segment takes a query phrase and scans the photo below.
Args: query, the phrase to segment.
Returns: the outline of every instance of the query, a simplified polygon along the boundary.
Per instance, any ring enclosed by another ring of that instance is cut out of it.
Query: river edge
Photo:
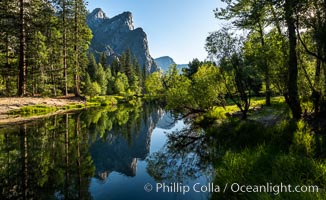
[[[73,112],[80,110],[85,109],[92,107],[98,107],[103,106],[101,102],[97,98],[91,101],[76,97],[72,96],[64,96],[60,97],[56,97],[52,98],[48,97],[4,97],[0,98],[0,127],[9,126],[13,124],[21,124],[38,119],[45,118],[55,115]],[[24,113],[24,109],[29,109],[27,110],[31,112]],[[37,112],[33,112],[33,108],[37,110]]]

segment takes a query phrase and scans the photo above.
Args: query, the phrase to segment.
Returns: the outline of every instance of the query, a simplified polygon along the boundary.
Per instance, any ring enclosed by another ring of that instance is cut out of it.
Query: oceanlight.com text
[[[268,183],[260,185],[248,185],[236,183],[227,184],[223,185],[219,185],[212,183],[208,183],[204,184],[200,183],[195,183],[191,185],[180,183],[176,183],[160,183],[152,184],[148,183],[143,187],[146,192],[153,192],[176,193],[180,193],[185,194],[190,192],[203,193],[224,193],[228,192],[239,193],[271,193],[275,195],[282,193],[303,193],[307,192],[312,193],[319,192],[319,187],[315,185],[294,185],[281,183],[279,184]]]

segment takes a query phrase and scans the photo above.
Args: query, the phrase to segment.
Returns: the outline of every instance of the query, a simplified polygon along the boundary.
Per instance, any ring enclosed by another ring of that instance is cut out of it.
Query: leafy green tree
[[[150,74],[145,81],[145,89],[146,93],[150,95],[150,96],[154,96],[159,95],[161,94],[163,89],[162,76],[160,72],[155,72],[151,74]]]
[[[215,15],[218,19],[231,20],[234,26],[241,29],[249,29],[252,33],[256,33],[258,40],[256,41],[259,45],[257,54],[256,55],[257,60],[256,65],[261,69],[265,82],[266,105],[269,106],[271,103],[271,94],[270,83],[271,85],[270,68],[269,63],[267,59],[268,58],[265,53],[267,48],[265,40],[265,30],[269,23],[267,18],[269,3],[268,1],[244,0],[237,0],[235,1],[226,1],[227,5],[226,9],[216,10]]]
[[[198,70],[200,66],[207,65],[214,65],[214,63],[209,61],[200,61],[197,58],[193,59],[190,63],[189,61],[188,68],[183,69],[183,73],[189,78],[191,78],[193,74],[195,74]]]
[[[97,69],[95,72],[95,79],[97,83],[98,83],[101,88],[101,93],[99,94],[105,95],[107,92],[108,79],[107,78],[106,73],[103,68],[101,64],[98,64]]]
[[[195,105],[194,107],[198,109],[200,108],[207,111],[212,109],[214,105],[215,106],[224,106],[225,104],[224,94],[226,93],[225,88],[222,83],[221,73],[219,68],[211,64],[204,64],[198,68],[197,72],[192,76],[193,84],[191,89],[192,95],[194,99]]]
[[[105,78],[107,82],[107,86],[106,87],[107,89],[106,94],[113,94],[114,87],[114,83],[115,79],[112,75],[111,69],[109,66],[107,69],[106,67],[105,74]]]
[[[194,107],[193,105],[195,104],[193,100],[191,88],[192,84],[191,80],[189,79],[185,76],[181,75],[176,75],[178,76],[174,77],[173,81],[166,90],[166,94],[167,108],[173,109],[180,112],[184,112],[186,116],[189,113],[196,113],[197,111]]]
[[[251,77],[256,74],[251,66],[246,65],[243,55],[242,39],[235,36],[226,29],[221,30],[213,33],[207,38],[206,48],[211,57],[215,57],[219,62],[221,69],[222,79],[224,83],[226,89],[227,95],[238,107],[242,113],[243,119],[247,119],[247,114],[250,106],[250,102],[252,94],[251,93],[253,82],[256,79]]]
[[[179,71],[178,73],[177,65],[171,65],[170,67],[169,65],[168,71],[164,74],[163,79],[163,86],[166,90],[167,89],[171,87],[174,87],[172,86],[176,83],[178,76],[179,78]]]
[[[93,97],[101,94],[102,90],[101,86],[95,81],[92,81],[89,75],[87,73],[85,79],[85,84],[83,88],[83,93],[86,95],[90,96],[91,98]]]
[[[116,93],[119,94],[124,95],[129,87],[128,78],[124,73],[122,73],[118,72],[117,77],[115,79],[114,88]]]

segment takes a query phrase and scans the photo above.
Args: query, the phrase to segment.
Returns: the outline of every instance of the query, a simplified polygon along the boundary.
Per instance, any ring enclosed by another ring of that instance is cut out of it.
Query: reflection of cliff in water
[[[148,110],[137,111],[139,115],[137,119],[130,117],[127,123],[123,125],[121,125],[114,123],[112,130],[108,132],[107,136],[103,139],[99,138],[91,145],[90,150],[94,164],[96,167],[96,177],[103,180],[107,178],[110,173],[114,171],[132,177],[136,175],[137,159],[144,160],[149,153],[150,149],[151,135],[162,115],[163,111],[157,107],[148,109],[144,107]]]
[[[168,130],[174,127],[176,123],[176,121],[172,113],[170,112],[164,112],[161,118],[158,122],[156,126],[158,128],[159,128],[163,129]]]

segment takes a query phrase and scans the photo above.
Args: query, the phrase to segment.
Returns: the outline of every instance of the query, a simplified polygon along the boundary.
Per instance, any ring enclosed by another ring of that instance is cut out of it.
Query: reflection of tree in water
[[[196,129],[189,127],[179,131],[173,132],[167,135],[168,140],[165,146],[159,151],[152,154],[148,159],[147,172],[158,181],[174,181],[172,182],[182,181],[183,178],[196,178],[200,177],[204,173],[209,173],[209,150],[207,144],[207,138],[201,129]]]
[[[89,178],[93,175],[94,169],[91,158],[88,152],[87,138],[89,133],[81,127],[80,115],[67,115],[57,116],[16,127],[8,129],[1,129],[0,136],[0,173],[0,199],[90,199],[90,195],[88,191],[90,180]]]
[[[75,114],[66,114],[43,119],[21,126],[16,126],[0,129],[0,199],[90,199],[89,186],[91,178],[96,174],[98,178],[105,179],[111,171],[115,171],[129,175],[134,175],[138,159],[145,159],[149,152],[151,134],[161,115],[161,111],[157,106],[147,105],[143,107],[121,107],[117,110],[99,109],[91,109]]]

